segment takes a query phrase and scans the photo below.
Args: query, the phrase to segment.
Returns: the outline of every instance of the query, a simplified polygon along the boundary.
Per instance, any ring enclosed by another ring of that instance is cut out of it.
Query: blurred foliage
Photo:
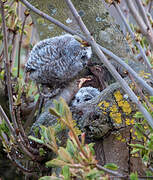
[[[134,149],[131,152],[132,155],[138,157],[140,157],[145,165],[147,166],[145,167],[149,167],[153,168],[153,129],[150,127],[142,114],[143,113],[137,112],[134,117],[140,120],[141,118],[141,122],[138,123],[138,122],[134,124],[136,138],[139,140],[140,144],[130,144],[130,146]],[[145,103],[144,105],[149,112],[152,116],[153,118],[153,104],[151,104],[151,106],[152,107],[148,108]],[[153,176],[153,172],[148,170],[146,174],[147,176],[149,172],[149,176]],[[152,103],[153,103],[153,98],[151,95],[150,99],[150,103]]]
[[[53,173],[51,176],[45,176],[39,179],[41,180],[58,179],[66,179],[66,180],[78,178],[88,180],[104,178],[103,179],[110,179],[109,175],[103,171],[99,170],[96,166],[98,162],[95,156],[94,145],[93,143],[85,144],[85,134],[80,131],[77,127],[76,121],[72,119],[72,114],[69,108],[62,98],[58,101],[54,100],[54,107],[49,110],[51,114],[57,117],[59,123],[55,126],[51,127],[40,126],[41,130],[37,129],[37,133],[40,132],[40,138],[29,136],[29,139],[44,146],[40,147],[39,148],[39,152],[40,156],[44,156],[48,153],[44,147],[46,147],[54,152],[57,157],[45,163],[47,167],[55,167],[61,168],[61,172],[59,176]],[[11,69],[11,75],[13,94],[14,107],[20,107],[24,103],[29,104],[32,98],[36,101],[39,95],[38,95],[36,87],[31,81],[25,82],[24,79],[24,67],[18,67],[18,63],[19,59],[16,55],[14,60],[10,59],[14,50],[18,54],[20,49],[15,48],[14,39],[15,35],[21,36],[23,23],[18,13],[18,1],[7,0],[4,4],[5,15],[8,37],[8,51],[10,64],[14,61],[14,65]],[[126,120],[128,126],[129,125],[134,124],[136,138],[141,142],[138,144],[129,144],[133,149],[131,153],[132,156],[138,155],[147,167],[153,168],[153,131],[141,113],[137,112],[134,117],[141,121],[129,124],[129,120]],[[5,152],[9,154],[13,149],[18,150],[17,144],[11,134],[4,120],[1,121],[0,128],[0,138]],[[6,79],[4,58],[3,51],[4,53],[2,26],[2,18],[0,14],[0,80],[4,83]],[[21,55],[24,55],[25,51],[31,49],[33,45],[30,43],[31,33],[29,30],[33,24],[31,21],[26,23],[23,32],[24,38],[28,39],[28,43],[24,44],[26,40],[22,42]],[[136,40],[139,41],[144,49],[148,49],[149,45],[137,26],[133,24],[130,24],[132,29],[135,33]],[[58,144],[59,140],[57,134],[60,130],[65,128],[69,128],[69,135],[65,147],[60,147]],[[127,102],[121,102],[122,98],[119,91],[117,92],[115,97],[118,104],[119,102],[125,113],[130,114],[131,112],[131,108]],[[127,40],[135,55],[140,53],[127,33]],[[118,167],[112,163],[108,163],[103,167],[113,171],[118,170]],[[144,105],[153,118],[152,104],[153,102],[153,96],[149,100],[152,108],[148,106],[145,102]],[[145,53],[152,64],[153,64],[153,54],[149,50]],[[137,180],[138,176],[137,172],[130,174],[130,180]],[[41,17],[37,19],[39,24],[43,24],[45,20]],[[149,170],[146,172],[146,176],[153,176],[153,172]],[[107,0],[105,1],[110,4],[114,1],[120,3],[120,0]],[[19,77],[17,79],[17,74],[18,68],[22,69]],[[142,77],[147,78],[149,74],[142,72]],[[143,0],[144,5],[148,5],[149,0]],[[29,11],[25,10],[24,15],[29,16]],[[107,107],[109,105],[107,101],[102,103]],[[153,23],[152,18],[148,16],[152,25]],[[120,116],[116,118],[120,123]],[[115,111],[115,107],[112,111]]]
[[[49,167],[61,167],[61,173],[58,177],[54,174],[51,176],[47,176],[40,178],[40,180],[55,179],[73,179],[77,177],[78,178],[90,180],[91,179],[97,179],[101,177],[108,179],[108,176],[104,175],[103,171],[97,169],[96,165],[98,161],[96,160],[95,153],[93,148],[94,144],[92,143],[88,144],[85,144],[85,135],[84,133],[80,134],[80,132],[76,126],[75,122],[72,118],[72,116],[71,112],[69,108],[63,99],[61,97],[60,101],[54,101],[54,108],[50,108],[50,113],[58,118],[59,122],[60,123],[61,123],[63,127],[66,126],[69,128],[69,137],[66,144],[66,147],[60,147],[57,145],[56,138],[57,140],[55,128],[51,127],[47,128],[43,126],[41,126],[41,139],[36,138],[31,136],[29,136],[30,139],[35,141],[46,146],[56,153],[57,157],[47,162],[46,161],[46,166]],[[111,163],[104,165],[105,168],[113,170],[117,170],[118,168],[115,164]],[[80,141],[78,136],[78,135],[80,135]]]

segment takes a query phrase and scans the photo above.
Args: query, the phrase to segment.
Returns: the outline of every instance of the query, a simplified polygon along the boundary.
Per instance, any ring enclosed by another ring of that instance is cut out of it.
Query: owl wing
[[[28,61],[25,67],[26,67],[26,71],[33,71],[37,70],[43,66],[44,66],[53,62],[59,59],[60,58],[60,54],[59,49],[53,39],[47,39],[45,40],[44,40],[35,45],[30,54],[29,57]]]

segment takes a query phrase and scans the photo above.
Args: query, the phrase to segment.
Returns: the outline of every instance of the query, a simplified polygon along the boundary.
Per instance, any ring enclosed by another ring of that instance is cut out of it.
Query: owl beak
[[[89,47],[90,46],[87,41],[85,41],[78,36],[76,35],[74,35],[74,37],[77,41],[81,43],[81,47]]]

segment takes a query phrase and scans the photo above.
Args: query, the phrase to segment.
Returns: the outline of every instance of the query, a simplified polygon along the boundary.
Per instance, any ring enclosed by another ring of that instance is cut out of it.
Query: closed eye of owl
[[[78,107],[85,104],[87,102],[91,100],[95,97],[99,95],[100,93],[101,92],[97,89],[89,86],[90,87],[82,87],[75,96],[75,97],[72,103],[72,106],[77,108]]]

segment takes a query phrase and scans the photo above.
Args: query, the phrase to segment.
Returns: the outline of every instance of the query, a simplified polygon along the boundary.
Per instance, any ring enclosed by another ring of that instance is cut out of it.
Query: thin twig
[[[35,158],[26,148],[25,146],[24,148],[24,142],[21,142],[21,140],[18,140],[18,136],[17,138],[16,133],[9,120],[7,116],[3,110],[3,109],[0,104],[0,112],[2,116],[7,124],[13,136],[16,140],[16,141],[21,148],[27,155],[33,159],[35,159]],[[20,139],[22,139],[21,136]]]
[[[152,5],[153,7],[153,0],[150,0],[149,8],[148,9],[149,14],[153,8]]]
[[[147,136],[138,126],[134,127],[142,134],[143,134],[144,138],[145,136],[147,140],[152,140],[148,137],[150,136]]]
[[[115,79],[119,82],[124,90],[129,96],[132,101],[136,104],[140,112],[142,112],[142,113],[148,122],[151,127],[153,128],[153,119],[152,117],[138,99],[134,92],[131,89],[126,82],[120,75],[108,60],[99,47],[93,38],[94,37],[91,37],[90,33],[79,15],[72,3],[71,0],[65,0],[74,17],[78,23],[81,29],[85,34],[89,42],[89,43],[95,51],[95,52],[101,61],[107,68],[111,73]]]
[[[128,176],[124,176],[118,172],[114,171],[113,171],[102,166],[98,164],[96,164],[96,167],[100,170],[102,170],[107,173],[115,176],[115,177],[118,176],[116,177],[121,177],[124,178],[122,177],[126,178]]]
[[[11,73],[14,66],[16,53],[17,43],[17,33],[13,31],[12,44],[12,48],[10,54],[10,67]]]
[[[12,0],[12,2],[10,2],[9,6],[8,4],[9,8],[8,10],[7,10],[5,15],[7,16],[9,14],[9,10],[13,5],[15,2],[16,1]]]
[[[135,79],[140,85],[142,88],[146,89],[146,91],[151,95],[149,96],[153,96],[153,88],[146,83],[146,81],[141,78],[129,65],[117,56],[110,51],[103,47],[102,48],[99,44],[99,48],[106,54],[111,57],[118,63],[128,71]]]
[[[41,103],[41,98],[40,95],[37,101],[33,107],[32,111],[31,112],[27,118],[27,119],[24,125],[24,129],[27,129],[29,126],[30,128],[30,126],[33,122],[34,117],[35,113],[38,108],[40,103]]]
[[[152,30],[152,28],[147,16],[146,12],[143,6],[142,1],[138,0],[134,0],[136,1],[136,5],[138,6],[140,14],[141,14],[141,16],[143,19],[145,23],[151,32]],[[152,31],[152,33],[153,33],[153,32]]]
[[[135,4],[134,6],[133,0],[126,0],[127,5],[130,10],[131,13],[135,20],[139,26],[143,35],[146,37],[152,48],[153,50],[153,34],[151,30],[150,32],[150,28],[149,30],[147,26],[143,21],[143,20],[136,9]]]
[[[74,131],[73,126],[72,128],[71,124],[67,123],[61,116],[60,119],[68,128],[69,128],[73,135],[75,140],[76,140],[76,142],[80,150],[86,159],[89,159],[87,154],[82,147],[82,144],[80,142],[78,137]]]
[[[118,63],[123,67],[130,73],[131,73],[134,78],[138,81],[143,88],[145,88],[148,93],[153,96],[153,88],[150,86],[139,76],[138,75],[131,67],[120,58],[114,54],[110,51],[103,47],[99,45],[99,46],[103,52],[109,56],[110,57],[111,57]],[[77,35],[81,37],[83,39],[87,41],[85,37],[83,35],[79,34],[75,31],[71,29],[57,20],[56,20],[53,18],[44,13],[33,6],[28,2],[25,0],[19,0],[25,5],[34,12],[42,17],[55,24],[67,32],[73,35]]]
[[[29,170],[22,165],[21,165],[19,161],[14,158],[8,153],[8,157],[15,165],[17,167],[23,171],[21,172],[32,173],[34,172],[30,170]]]
[[[137,90],[138,94],[141,94],[139,95],[143,98],[147,105],[151,110],[153,113],[153,109],[152,105],[145,96],[142,91],[142,90],[134,80],[132,76],[129,74],[129,77],[134,84],[136,88],[136,92]]]
[[[0,106],[0,111],[1,115],[4,119],[6,123],[7,124],[9,129],[14,137],[16,137],[16,135],[15,130],[11,124],[11,123],[8,118],[3,109],[1,105]]]
[[[14,131],[12,132],[16,134],[16,131],[19,129],[18,126],[16,119],[14,110],[13,105],[13,99],[11,83],[10,66],[10,65],[8,57],[8,48],[7,39],[6,26],[4,12],[4,5],[2,1],[0,0],[1,7],[2,21],[3,34],[4,46],[5,63],[6,78],[7,82],[7,86],[9,101],[9,106],[10,110],[11,118],[12,119],[15,130],[15,133]],[[35,159],[35,156],[25,148],[23,141],[22,143],[22,138],[19,133],[18,139],[16,141],[21,149],[30,157],[33,159]]]
[[[25,14],[22,26],[21,33],[19,41],[18,55],[18,66],[17,73],[17,77],[19,77],[20,73],[20,62],[21,48],[22,42],[24,30],[26,20],[28,16]]]
[[[39,150],[35,149],[30,146],[29,140],[27,136],[28,135],[26,135],[21,122],[21,118],[20,115],[21,111],[20,107],[17,107],[17,113],[16,111],[17,115],[17,119],[19,127],[19,133],[21,134],[21,138],[23,143],[25,147],[26,149],[27,147],[27,150],[36,155],[37,154],[38,155],[39,154]]]
[[[148,69],[152,75],[153,77],[153,71],[151,67],[151,65],[146,55],[144,50],[141,45],[140,42],[136,41],[135,35],[132,30],[128,23],[127,23],[126,19],[119,6],[115,1],[113,4],[119,14],[122,19],[122,20],[124,23],[124,24],[129,32],[131,36],[134,41],[135,45],[137,46],[140,51],[140,53],[141,53],[145,63],[147,65]]]
[[[2,1],[0,0],[1,7],[2,21],[3,36],[4,44],[4,48],[5,62],[5,66],[6,76],[7,86],[9,101],[9,107],[12,121],[13,121],[14,128],[17,129],[18,127],[16,120],[15,113],[14,115],[13,100],[12,90],[11,83],[10,67],[10,63],[8,57],[8,49],[7,38],[6,25],[4,11],[4,5]]]

